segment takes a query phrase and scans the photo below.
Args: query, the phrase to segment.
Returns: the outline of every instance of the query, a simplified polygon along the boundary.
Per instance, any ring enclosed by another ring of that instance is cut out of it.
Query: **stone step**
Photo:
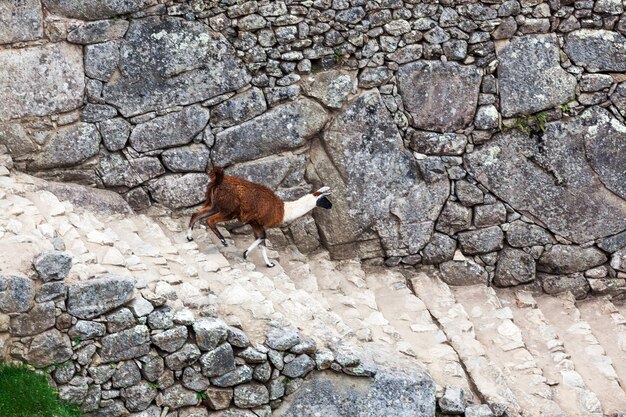
[[[563,417],[568,415],[553,400],[553,391],[537,362],[524,343],[522,332],[514,320],[512,309],[508,302],[500,300],[493,288],[482,285],[450,287],[458,301],[469,314],[477,338],[485,348],[487,358],[501,369],[505,380],[513,392],[523,411],[523,415],[553,417]]]
[[[401,341],[398,344],[401,351],[414,357],[426,368],[436,383],[440,394],[445,385],[454,385],[463,389],[467,401],[478,402],[478,396],[473,391],[470,381],[456,352],[451,346],[445,334],[433,320],[425,304],[407,287],[405,278],[401,273],[388,270],[381,270],[376,272],[368,272],[365,278],[368,289],[373,292],[378,307],[383,316],[396,331]]]
[[[513,313],[513,319],[522,331],[524,343],[547,379],[546,383],[551,386],[554,394],[553,398],[569,416],[576,417],[601,416],[601,406],[596,394],[589,390],[582,377],[578,372],[555,328],[548,323],[541,310],[537,308],[537,302],[530,293],[523,291],[499,290],[498,295],[499,299],[509,304]]]
[[[545,316],[547,320],[557,331],[566,351],[571,357],[571,361],[589,389],[595,393],[601,403],[603,412],[609,415],[625,410],[626,405],[626,394],[620,385],[620,381],[613,365],[612,359],[606,355],[606,351],[595,336],[590,325],[582,317],[576,305],[575,299],[570,293],[556,297],[541,296],[536,298],[538,306]]]
[[[522,415],[522,409],[515,395],[509,386],[501,368],[488,357],[487,350],[477,338],[473,325],[464,307],[458,303],[454,295],[448,286],[437,277],[431,277],[421,271],[410,277],[412,288],[417,297],[423,301],[459,356],[468,374],[481,397],[488,403],[501,403],[506,405],[510,414],[516,416]]]
[[[605,350],[606,354],[612,359],[612,363],[620,382],[620,386],[624,387],[626,380],[626,319],[615,305],[608,298],[589,298],[576,303],[577,307],[581,314],[581,318],[585,320],[591,327],[594,335]],[[626,403],[621,410],[626,412]]]

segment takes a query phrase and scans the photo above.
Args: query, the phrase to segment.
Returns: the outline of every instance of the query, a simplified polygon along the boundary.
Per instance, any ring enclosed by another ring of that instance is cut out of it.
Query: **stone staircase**
[[[29,274],[33,257],[39,252],[56,248],[72,254],[74,265],[69,280],[84,280],[107,273],[134,277],[144,296],[163,295],[177,311],[189,310],[197,316],[218,315],[232,324],[240,324],[251,338],[261,340],[270,324],[293,325],[318,343],[348,357],[356,350],[375,364],[401,364],[407,361],[425,366],[437,384],[440,395],[447,384],[461,387],[470,403],[504,404],[510,416],[611,416],[626,411],[626,331],[625,307],[613,304],[610,298],[591,298],[577,302],[571,295],[544,296],[513,289],[497,289],[481,286],[449,287],[432,272],[363,265],[355,261],[333,262],[325,251],[306,257],[292,247],[270,252],[270,257],[278,261],[276,268],[266,268],[258,251],[246,261],[240,256],[252,237],[224,232],[230,247],[224,248],[201,227],[194,230],[194,242],[185,240],[186,218],[174,218],[157,210],[149,215],[97,214],[56,198],[42,181],[18,173],[0,176],[0,269],[5,273]]]

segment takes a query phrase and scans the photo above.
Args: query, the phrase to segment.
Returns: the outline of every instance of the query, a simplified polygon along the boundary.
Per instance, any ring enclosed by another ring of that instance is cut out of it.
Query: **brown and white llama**
[[[215,234],[224,246],[228,244],[215,225],[221,222],[236,219],[251,226],[256,239],[243,254],[244,259],[259,245],[261,245],[264,259],[267,267],[276,266],[268,259],[266,247],[266,233],[265,229],[275,227],[300,217],[317,207],[329,209],[333,206],[326,196],[330,194],[330,187],[323,187],[315,192],[306,195],[295,201],[287,202],[280,199],[273,191],[266,187],[235,176],[225,176],[223,168],[215,167],[209,172],[210,182],[207,188],[205,206],[192,216],[186,236],[189,241],[193,240],[192,229],[196,222],[205,219],[208,226]]]

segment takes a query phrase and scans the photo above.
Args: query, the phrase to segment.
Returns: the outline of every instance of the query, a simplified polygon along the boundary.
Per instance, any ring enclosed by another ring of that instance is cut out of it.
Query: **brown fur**
[[[282,223],[284,216],[284,203],[273,191],[262,185],[251,182],[239,177],[231,176],[225,176],[222,168],[215,167],[209,172],[210,182],[207,188],[205,204],[203,208],[192,216],[190,227],[191,229],[196,221],[204,219],[211,230],[224,242],[223,238],[216,227],[217,223],[235,219],[251,225],[257,238],[265,236],[264,228],[277,226]]]

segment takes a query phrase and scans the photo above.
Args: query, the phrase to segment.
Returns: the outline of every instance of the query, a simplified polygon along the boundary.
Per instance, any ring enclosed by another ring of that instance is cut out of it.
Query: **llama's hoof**
[[[226,241],[222,239],[221,242],[222,243],[224,247],[228,247],[228,245]]]
[[[186,239],[189,241],[193,241],[194,240],[192,236],[186,236]]]
[[[274,263],[270,263],[265,265],[269,268],[271,268],[275,267],[275,264]]]
[[[243,252],[243,259],[247,259],[248,255],[248,250],[247,250]]]

